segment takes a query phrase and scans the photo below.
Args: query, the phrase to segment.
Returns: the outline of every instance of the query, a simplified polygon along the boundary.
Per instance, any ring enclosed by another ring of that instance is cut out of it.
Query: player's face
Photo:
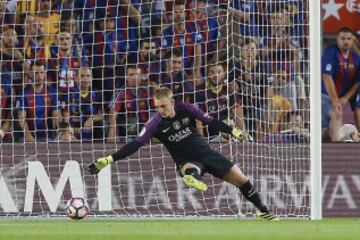
[[[255,59],[257,56],[257,47],[256,43],[252,42],[250,42],[250,43],[243,46],[243,49],[242,54],[245,59]]]
[[[142,76],[141,75],[141,69],[139,68],[129,68],[127,71],[127,83],[128,87],[135,88],[140,85]]]
[[[3,38],[3,42],[5,46],[10,48],[11,47],[15,47],[16,43],[17,45],[18,40],[16,32],[12,29],[7,29],[4,33]]]
[[[0,3],[0,13],[4,12],[5,10],[6,2],[1,0]]]
[[[142,45],[140,54],[145,58],[149,56],[149,55],[153,55],[152,56],[156,54],[155,43],[153,42],[143,42]]]
[[[45,70],[44,66],[33,66],[33,75],[34,83],[36,84],[40,84],[44,82],[45,80]]]
[[[74,18],[70,18],[70,20],[66,22],[62,23],[63,24],[62,27],[63,31],[71,33],[75,33],[76,31],[76,20]]]
[[[224,83],[225,79],[225,75],[224,68],[221,66],[223,65],[217,65],[209,67],[208,72],[208,79],[210,83],[214,86],[221,85]]]
[[[163,118],[172,118],[175,116],[174,103],[174,99],[172,98],[164,97],[160,99],[154,98],[154,104],[155,108]]]
[[[174,17],[175,23],[185,23],[185,6],[181,4],[177,5],[174,5]]]
[[[61,50],[66,51],[70,49],[71,47],[72,39],[71,34],[67,32],[64,32],[59,34],[59,46]]]
[[[106,21],[106,29],[107,31],[111,31],[115,29],[115,23],[116,23],[114,18],[107,18]]]
[[[170,63],[170,72],[177,73],[181,72],[183,68],[183,61],[181,57],[172,57],[170,60],[169,65]]]
[[[35,35],[36,33],[35,18],[33,16],[27,15],[24,23],[25,31],[26,35]]]
[[[340,50],[345,51],[349,50],[353,45],[353,34],[348,32],[340,32],[337,37],[337,44]]]
[[[140,54],[145,58],[149,56],[150,49],[151,47],[149,42],[143,42],[142,45],[141,49]]]
[[[42,0],[40,1],[39,2],[40,6],[40,10],[44,11],[48,11],[52,9],[51,8],[52,4],[51,5],[51,0]]]
[[[36,20],[33,23],[33,27],[34,35],[38,36],[36,37],[38,38],[44,35],[44,27],[43,23],[40,22]]]
[[[90,69],[84,68],[80,70],[80,78],[81,88],[84,89],[84,90],[89,88],[90,86],[91,81],[92,77]]]
[[[286,11],[282,11],[284,12],[276,12],[272,14],[270,19],[271,25],[276,26],[282,26],[286,25],[287,22]]]

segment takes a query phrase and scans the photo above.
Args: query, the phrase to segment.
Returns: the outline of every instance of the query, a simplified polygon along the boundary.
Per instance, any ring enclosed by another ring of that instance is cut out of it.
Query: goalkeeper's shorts
[[[227,158],[216,151],[211,149],[211,150],[198,154],[191,159],[177,163],[178,170],[181,176],[182,176],[180,169],[187,163],[191,163],[197,166],[201,171],[200,170],[201,174],[202,175],[207,172],[212,175],[218,178],[223,179],[223,178],[229,171],[233,166],[234,164],[228,159]]]

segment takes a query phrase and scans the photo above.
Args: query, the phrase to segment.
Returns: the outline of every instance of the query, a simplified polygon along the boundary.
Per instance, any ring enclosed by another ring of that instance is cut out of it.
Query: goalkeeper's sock
[[[254,190],[252,183],[251,183],[249,179],[243,186],[239,187],[240,190],[244,197],[249,201],[260,211],[264,213],[268,213],[269,211],[268,209],[263,203],[258,192]]]

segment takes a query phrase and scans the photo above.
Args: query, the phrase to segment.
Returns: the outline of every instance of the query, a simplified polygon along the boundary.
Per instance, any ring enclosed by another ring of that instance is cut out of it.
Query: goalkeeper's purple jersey
[[[202,137],[196,128],[195,119],[202,121],[204,124],[208,125],[214,119],[195,106],[196,105],[182,103],[175,106],[175,110],[176,114],[174,118],[170,119],[162,118],[160,114],[156,113],[146,124],[141,132],[135,140],[142,144],[147,143],[153,136],[162,142],[172,156],[175,162],[180,163],[184,161],[189,161],[198,155],[210,150],[209,144]]]

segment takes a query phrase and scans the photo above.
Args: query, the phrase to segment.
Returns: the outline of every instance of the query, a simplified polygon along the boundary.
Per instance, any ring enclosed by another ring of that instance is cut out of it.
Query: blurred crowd
[[[104,142],[127,141],[137,135],[154,112],[151,99],[153,90],[158,86],[166,86],[173,90],[176,101],[194,103],[205,112],[250,133],[256,141],[276,143],[303,143],[309,141],[309,120],[308,21],[308,11],[307,0],[269,0],[265,1],[245,0],[74,0],[0,0],[0,99],[0,138],[3,142],[64,141],[97,141]],[[199,122],[199,132],[214,141],[227,141],[229,137],[215,135]]]

